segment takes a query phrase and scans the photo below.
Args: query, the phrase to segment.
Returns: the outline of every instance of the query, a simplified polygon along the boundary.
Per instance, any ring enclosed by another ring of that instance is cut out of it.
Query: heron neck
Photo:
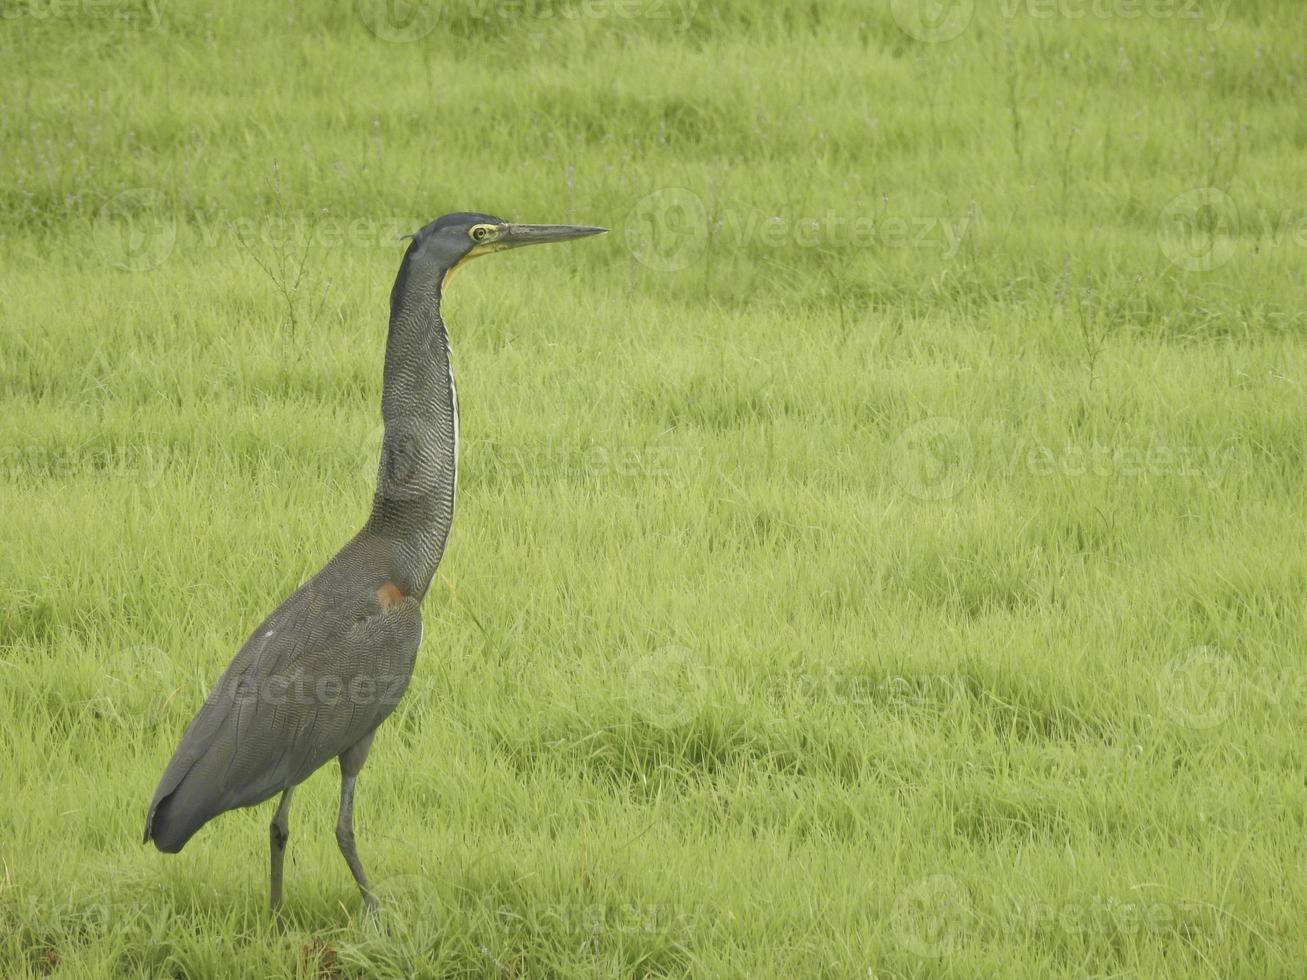
[[[440,314],[440,270],[403,269],[393,291],[383,381],[382,408],[384,431],[376,494],[366,530],[386,540],[394,557],[393,581],[409,595],[424,596],[439,564],[452,526],[456,492],[458,433],[457,404],[446,329]]]

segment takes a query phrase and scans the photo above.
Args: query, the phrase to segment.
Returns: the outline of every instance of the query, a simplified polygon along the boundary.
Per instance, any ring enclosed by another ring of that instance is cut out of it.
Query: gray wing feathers
[[[165,850],[178,850],[206,820],[225,810],[255,804],[300,781],[367,735],[392,711],[411,674],[421,633],[419,604],[413,597],[386,611],[365,591],[363,601],[337,594],[311,581],[264,621],[238,653],[186,731],[157,788],[147,816],[145,839]]]

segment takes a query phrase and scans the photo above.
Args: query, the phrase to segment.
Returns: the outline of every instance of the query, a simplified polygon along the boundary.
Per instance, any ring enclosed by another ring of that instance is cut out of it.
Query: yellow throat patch
[[[474,246],[468,253],[446,272],[442,280],[441,288],[443,292],[456,272],[462,269],[473,259],[492,252],[496,250],[489,244]]]

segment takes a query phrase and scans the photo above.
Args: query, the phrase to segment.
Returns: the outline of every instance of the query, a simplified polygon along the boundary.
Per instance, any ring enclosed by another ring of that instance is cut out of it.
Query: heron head
[[[461,212],[446,215],[433,221],[414,235],[408,254],[415,256],[419,255],[441,270],[441,286],[446,285],[454,272],[476,257],[526,245],[565,241],[603,233],[608,229],[600,227],[568,225],[540,225],[509,223],[500,218],[481,213]]]

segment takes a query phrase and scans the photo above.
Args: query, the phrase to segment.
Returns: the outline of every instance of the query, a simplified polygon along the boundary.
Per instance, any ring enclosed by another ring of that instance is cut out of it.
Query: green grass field
[[[1307,397],[1307,70],[1302,12],[1292,0],[1001,0],[999,4],[864,0],[473,0],[427,5],[0,0],[0,921],[0,976],[1296,977],[1307,968],[1307,662]],[[460,274],[446,302],[463,420],[458,516],[427,616],[413,687],[380,733],[358,787],[358,842],[385,909],[370,921],[334,843],[335,766],[305,783],[292,814],[285,929],[267,914],[267,805],[218,817],[177,857],[139,844],[149,796],[186,723],[248,632],[361,525],[375,480],[387,298],[406,234],[444,212],[470,208],[522,221],[603,223],[609,237],[492,258]]]

